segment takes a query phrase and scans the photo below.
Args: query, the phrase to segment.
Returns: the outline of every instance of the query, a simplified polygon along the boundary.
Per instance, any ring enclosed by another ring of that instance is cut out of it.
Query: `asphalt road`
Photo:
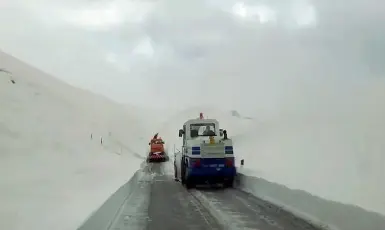
[[[215,219],[198,200],[194,197],[183,187],[173,180],[170,176],[164,175],[155,176],[155,179],[151,186],[150,204],[148,208],[149,222],[146,229],[148,230],[185,229],[197,230],[210,229],[222,229]]]
[[[198,230],[214,229],[223,230],[228,229],[235,230],[240,229],[244,230],[248,229],[259,230],[319,230],[319,229],[283,210],[240,190],[234,189],[195,189],[187,190],[178,182],[174,181],[173,176],[165,170],[164,164],[155,163],[145,166],[143,172],[134,189],[115,209],[111,219],[108,224],[100,224],[102,218],[102,214],[108,211],[98,210],[95,215],[99,215],[96,220],[91,217],[80,229],[85,230],[96,230],[100,229],[117,230],[175,230],[173,229]],[[112,212],[110,204],[108,213]]]

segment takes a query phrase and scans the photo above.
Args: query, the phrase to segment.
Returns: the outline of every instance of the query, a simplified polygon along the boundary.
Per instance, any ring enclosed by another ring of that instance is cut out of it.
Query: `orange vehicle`
[[[165,142],[163,141],[161,137],[158,137],[158,133],[156,133],[149,143],[150,149],[149,154],[147,160],[147,162],[163,162],[168,160],[168,157],[165,152],[164,146]]]

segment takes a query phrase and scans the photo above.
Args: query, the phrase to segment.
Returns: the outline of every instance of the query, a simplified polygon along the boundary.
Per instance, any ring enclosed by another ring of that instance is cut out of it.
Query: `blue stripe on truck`
[[[200,155],[200,151],[192,151],[192,155]]]
[[[199,146],[196,146],[192,147],[192,155],[200,155],[200,147]]]
[[[225,154],[233,154],[233,146],[225,146]]]

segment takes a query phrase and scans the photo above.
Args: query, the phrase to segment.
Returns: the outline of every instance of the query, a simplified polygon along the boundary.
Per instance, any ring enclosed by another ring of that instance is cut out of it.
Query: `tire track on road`
[[[235,189],[229,189],[225,190],[191,190],[191,194],[197,198],[216,218],[218,222],[219,222],[228,227],[225,229],[248,229],[253,230],[257,229],[266,230],[321,230],[322,228],[312,225],[306,221],[296,217],[292,214],[282,209],[242,191]]]
[[[175,182],[172,176],[165,173],[165,164],[157,164],[150,167],[151,172],[156,174],[151,186],[150,204],[148,210],[150,219],[146,230],[166,230],[175,229],[198,230],[222,230],[223,228],[217,223],[215,218],[182,186],[179,183]]]

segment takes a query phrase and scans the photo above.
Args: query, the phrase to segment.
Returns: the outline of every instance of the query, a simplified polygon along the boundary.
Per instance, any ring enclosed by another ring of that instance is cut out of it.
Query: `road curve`
[[[244,230],[248,229],[259,230],[321,230],[315,227],[287,212],[249,194],[236,189],[195,189],[187,190],[179,183],[174,181],[173,176],[166,173],[165,164],[154,163],[146,165],[143,169],[142,173],[132,191],[112,210],[110,204],[108,211],[99,210],[96,212],[97,218],[91,218],[82,225],[79,229],[84,230],[171,230],[175,229],[204,230],[225,230],[229,229],[234,230],[240,229]],[[112,216],[108,222],[101,224],[101,213],[110,213],[113,212]]]

